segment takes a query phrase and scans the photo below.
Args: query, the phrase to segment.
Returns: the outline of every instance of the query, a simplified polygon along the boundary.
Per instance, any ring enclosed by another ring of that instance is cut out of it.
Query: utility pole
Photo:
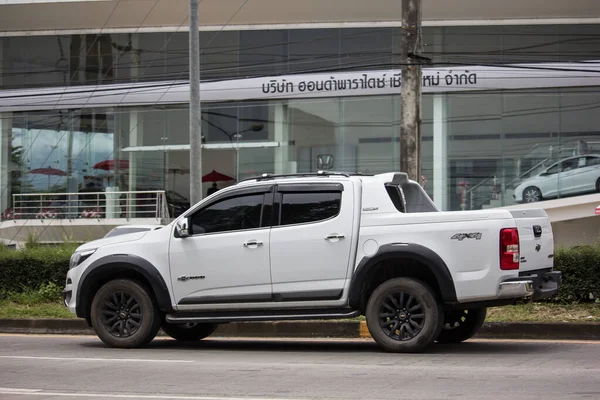
[[[402,25],[399,60],[401,64],[401,96],[400,163],[401,171],[407,173],[410,179],[420,182],[421,172],[420,148],[421,136],[421,93],[422,79],[419,53],[421,49],[421,0],[402,0]]]
[[[191,206],[202,200],[202,151],[201,128],[200,76],[200,54],[199,31],[199,0],[190,0],[190,6],[189,53],[190,87],[190,161],[190,196]]]

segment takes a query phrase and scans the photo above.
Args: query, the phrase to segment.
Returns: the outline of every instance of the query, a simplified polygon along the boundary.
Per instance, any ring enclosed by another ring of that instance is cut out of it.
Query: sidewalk
[[[222,324],[212,336],[217,337],[268,337],[291,338],[370,338],[370,334],[364,321],[284,321],[280,322],[251,322]],[[538,339],[561,340],[600,340],[600,323],[524,323],[486,323],[476,337],[492,339]],[[41,334],[95,335],[93,329],[89,328],[84,320],[74,319],[0,319],[0,333]]]

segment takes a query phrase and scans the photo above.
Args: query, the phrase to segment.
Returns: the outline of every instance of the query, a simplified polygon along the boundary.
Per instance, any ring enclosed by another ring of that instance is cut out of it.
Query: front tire
[[[596,182],[596,192],[600,193],[600,178],[598,178],[598,180]]]
[[[178,324],[164,323],[161,329],[169,336],[177,341],[186,342],[192,342],[201,340],[211,335],[217,328],[219,324],[201,323],[186,323]]]
[[[477,333],[485,321],[487,310],[485,307],[480,309],[476,309],[449,311],[445,313],[444,324],[443,328],[437,339],[437,342],[442,344],[455,343],[459,343],[469,339]]]
[[[533,203],[538,202],[542,200],[542,194],[539,188],[532,186],[531,187],[527,187],[523,192],[523,199],[525,203]]]
[[[431,288],[423,282],[408,278],[396,278],[387,281],[377,287],[369,299],[365,313],[368,328],[372,337],[385,351],[400,353],[412,353],[421,352],[438,337],[443,323],[443,311]]]
[[[91,319],[94,330],[100,339],[106,344],[112,347],[123,348],[133,348],[145,346],[154,339],[160,329],[161,321],[161,315],[153,299],[146,288],[134,281],[126,279],[119,279],[108,282],[100,288],[94,297],[91,308]]]

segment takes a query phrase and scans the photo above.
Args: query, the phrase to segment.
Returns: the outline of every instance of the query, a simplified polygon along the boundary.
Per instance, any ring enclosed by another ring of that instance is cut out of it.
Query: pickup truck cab
[[[405,173],[390,173],[371,176],[321,172],[313,174],[267,175],[241,182],[210,195],[163,228],[101,239],[81,245],[72,256],[64,293],[65,305],[80,318],[85,318],[107,345],[126,348],[145,345],[154,338],[160,329],[177,340],[199,340],[212,334],[219,324],[240,321],[335,319],[365,315],[368,328],[375,341],[388,352],[419,352],[434,342],[461,342],[473,336],[485,321],[486,308],[551,297],[558,291],[562,275],[553,269],[553,231],[544,209],[440,212],[418,183],[408,179]]]

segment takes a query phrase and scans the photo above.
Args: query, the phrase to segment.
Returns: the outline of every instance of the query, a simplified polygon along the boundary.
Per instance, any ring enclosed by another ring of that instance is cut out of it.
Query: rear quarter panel
[[[518,276],[518,271],[502,271],[499,267],[499,233],[502,228],[514,227],[514,220],[509,212],[504,210],[484,210],[486,211],[443,212],[404,214],[397,212],[370,213],[364,210],[362,214],[355,269],[363,257],[372,256],[376,247],[390,243],[412,243],[427,247],[436,253],[445,261],[454,282],[458,301],[462,302],[493,299],[498,295],[498,285],[503,280]]]

